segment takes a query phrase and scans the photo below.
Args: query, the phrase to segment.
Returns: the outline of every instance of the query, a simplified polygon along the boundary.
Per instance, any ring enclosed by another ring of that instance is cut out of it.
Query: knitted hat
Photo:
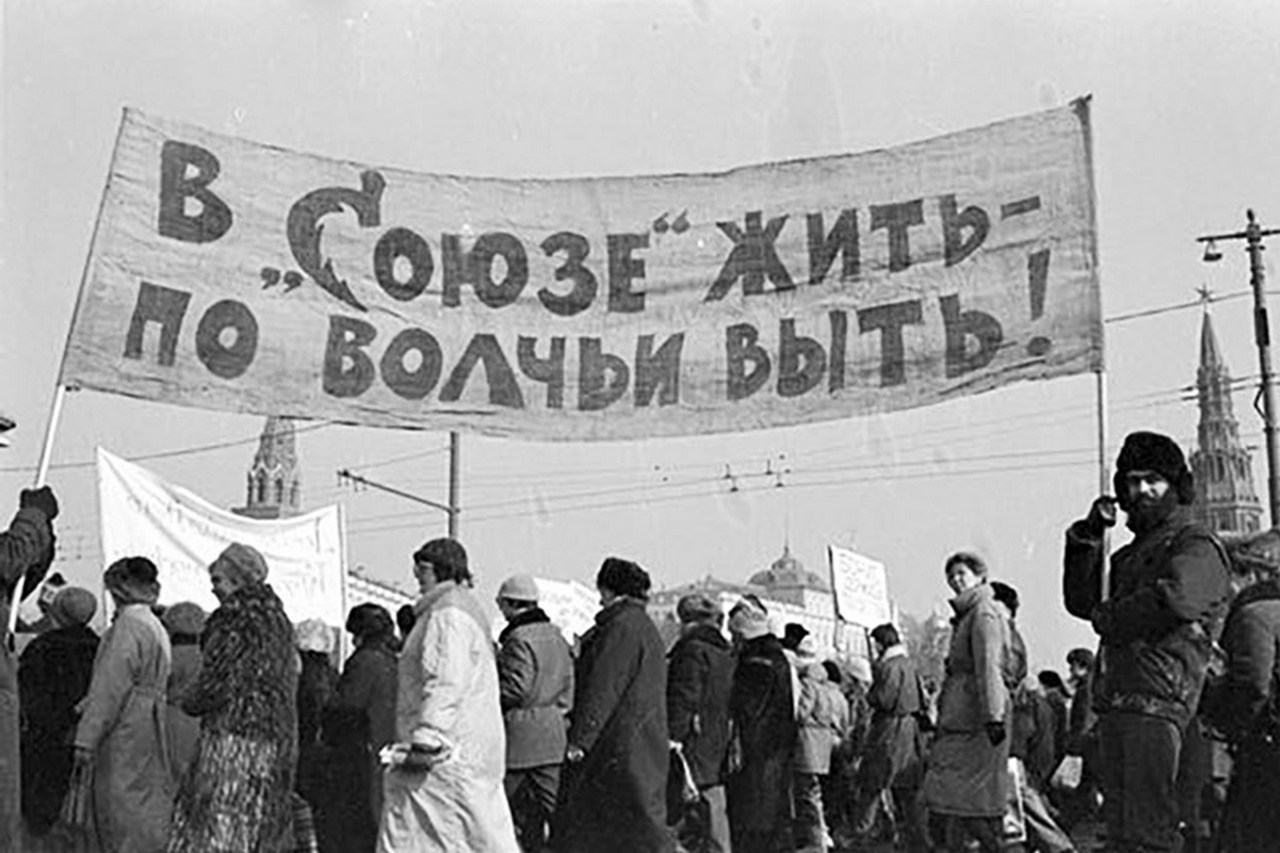
[[[320,619],[308,619],[297,625],[296,630],[297,646],[300,651],[308,651],[328,654],[332,652],[334,639],[332,630]]]
[[[80,587],[64,586],[56,593],[50,606],[49,614],[59,627],[88,624],[96,612],[97,602],[95,596],[89,591]]]
[[[203,608],[193,602],[178,602],[166,609],[161,621],[170,635],[200,636],[203,632],[207,616]]]
[[[268,574],[268,567],[264,557],[256,548],[236,542],[226,547],[220,554],[215,562],[221,561],[227,567],[229,575],[240,585],[265,582]]]
[[[1174,489],[1180,504],[1189,505],[1194,501],[1194,481],[1183,452],[1176,442],[1167,436],[1153,432],[1139,431],[1128,434],[1117,459],[1113,484],[1120,509],[1128,510],[1128,490],[1126,482],[1127,473],[1137,471],[1153,471],[1166,479]]]
[[[603,562],[596,579],[596,586],[610,590],[617,594],[639,599],[647,599],[651,584],[648,573],[634,562],[614,557],[608,557]]]
[[[539,592],[535,580],[529,574],[516,574],[506,579],[499,588],[497,597],[501,599],[509,599],[514,601],[535,602],[539,601]]]
[[[718,623],[723,614],[719,603],[707,594],[698,592],[685,595],[679,600],[676,610],[677,615],[681,623],[713,622]]]

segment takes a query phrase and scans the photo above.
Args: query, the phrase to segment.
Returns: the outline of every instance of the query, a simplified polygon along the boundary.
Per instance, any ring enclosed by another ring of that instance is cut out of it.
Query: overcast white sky
[[[1225,295],[1247,288],[1247,267],[1239,244],[1215,267],[1202,266],[1195,235],[1242,227],[1246,205],[1280,226],[1280,8],[1269,2],[784,2],[777,0],[438,2],[210,2],[11,0],[3,5],[3,198],[0,252],[0,408],[20,422],[11,448],[0,453],[0,508],[16,506],[16,490],[30,482],[121,108],[127,105],[250,139],[331,156],[436,173],[544,177],[689,172],[895,145],[1043,109],[1092,92],[1104,314],[1188,302],[1202,283]],[[954,549],[977,548],[1024,595],[1026,632],[1035,663],[1059,665],[1067,647],[1091,641],[1087,627],[1063,614],[1058,590],[1061,530],[1096,494],[1094,379],[1081,377],[1012,388],[928,409],[817,426],[711,438],[564,446],[464,437],[462,530],[487,597],[512,570],[590,581],[606,553],[634,557],[666,586],[710,574],[741,580],[778,556],[788,527],[794,553],[821,572],[828,542],[850,545],[889,564],[891,589],[905,610],[925,612],[945,599],[941,562]],[[439,500],[445,495],[446,436],[328,426],[299,435],[307,504],[346,503],[352,562],[408,585],[411,550],[445,528],[442,516],[399,499],[338,488],[334,472],[342,466]],[[69,397],[57,437],[51,481],[63,500],[64,570],[81,581],[98,574],[92,452],[97,443],[128,457],[256,438],[261,418],[184,410],[86,392]],[[1196,412],[1178,391],[1194,381],[1200,311],[1192,309],[1107,325],[1111,441],[1138,427],[1168,431],[1191,449]],[[240,504],[253,443],[145,461],[157,472],[223,505]],[[1213,308],[1223,350],[1237,377],[1257,372],[1247,299],[1234,299]],[[1247,390],[1235,402],[1247,441],[1261,442]],[[738,493],[714,479],[727,467],[741,478]],[[784,455],[782,486],[762,472]]]

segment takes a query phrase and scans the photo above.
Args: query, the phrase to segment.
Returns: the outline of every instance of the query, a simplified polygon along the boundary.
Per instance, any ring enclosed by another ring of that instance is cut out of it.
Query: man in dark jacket
[[[727,811],[722,771],[730,734],[729,703],[733,678],[734,662],[731,647],[721,631],[723,613],[718,603],[707,594],[695,593],[680,598],[676,612],[681,624],[681,635],[668,654],[667,708],[670,739],[678,743],[700,793],[699,801],[685,808],[677,825],[681,843],[691,853],[716,852],[728,849],[729,840]]]
[[[885,623],[873,629],[870,636],[877,653],[871,689],[867,696],[872,716],[858,778],[857,832],[865,836],[874,826],[877,807],[884,793],[891,793],[897,822],[909,852],[925,849],[925,816],[917,809],[918,793],[922,779],[923,741],[918,721],[925,708],[923,689],[916,666],[894,625]]]
[[[47,487],[21,491],[18,511],[7,530],[0,533],[0,619],[8,626],[9,607],[16,607],[24,595],[36,589],[53,559],[54,543],[52,523],[60,511],[53,491]],[[16,658],[12,652],[8,636],[0,644],[0,850],[14,849],[18,846],[21,820],[19,784],[19,707]]]
[[[521,847],[529,852],[542,850],[547,842],[560,784],[561,770],[567,744],[568,716],[572,708],[574,686],[573,663],[568,646],[561,633],[538,605],[538,589],[533,577],[519,573],[502,582],[496,602],[507,623],[499,638],[497,661],[501,704],[507,740],[504,785]]]
[[[791,668],[780,639],[769,631],[767,613],[757,600],[743,599],[730,612],[730,630],[739,646],[730,699],[730,711],[736,731],[737,747],[731,747],[727,794],[732,846],[735,853],[774,853],[792,849],[792,757],[798,734],[792,691]]]
[[[1231,605],[1221,643],[1227,659],[1225,675],[1206,698],[1209,719],[1228,736],[1235,761],[1220,830],[1220,849],[1250,853],[1275,850],[1280,841],[1280,752],[1280,599],[1280,531],[1272,529],[1232,546],[1233,584],[1240,591]]]
[[[1101,641],[1101,674],[1095,686],[1095,701],[1099,710],[1104,808],[1110,843],[1119,850],[1171,851],[1178,842],[1178,805],[1175,787],[1185,729],[1197,710],[1213,645],[1220,631],[1228,597],[1227,562],[1223,547],[1211,532],[1191,520],[1190,505],[1194,498],[1192,476],[1179,446],[1165,435],[1141,431],[1127,436],[1118,458],[1114,480],[1117,498],[1099,497],[1085,519],[1075,522],[1066,532],[1063,585],[1066,608],[1074,616],[1090,620]],[[1103,592],[1104,533],[1115,521],[1115,504],[1125,511],[1135,539],[1113,555],[1107,590]]]
[[[575,676],[575,694],[566,758],[573,770],[567,770],[561,809],[556,816],[555,848],[563,853],[670,853],[674,848],[673,836],[666,824],[666,787],[669,768],[665,652],[658,630],[644,608],[650,589],[649,575],[633,562],[612,557],[605,560],[596,578],[602,605],[594,627],[583,636]]]

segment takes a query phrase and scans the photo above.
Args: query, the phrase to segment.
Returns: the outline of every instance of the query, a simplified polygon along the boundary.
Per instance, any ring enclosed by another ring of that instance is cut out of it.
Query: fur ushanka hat
[[[1127,435],[1117,460],[1113,484],[1120,509],[1129,510],[1125,475],[1134,471],[1153,471],[1161,475],[1171,484],[1181,504],[1190,505],[1194,499],[1194,480],[1182,450],[1171,438],[1159,433],[1140,431]]]

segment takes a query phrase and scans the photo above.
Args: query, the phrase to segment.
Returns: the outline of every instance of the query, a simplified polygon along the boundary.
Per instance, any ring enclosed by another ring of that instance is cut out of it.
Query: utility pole
[[[459,512],[455,505],[447,505],[369,479],[361,475],[352,472],[348,469],[341,469],[336,473],[340,482],[346,481],[361,486],[372,488],[428,506],[446,513],[448,517],[449,530],[451,538],[456,531],[457,527],[456,517]],[[456,493],[452,486],[450,490],[451,500]]]
[[[1280,525],[1280,443],[1276,419],[1276,408],[1271,359],[1269,323],[1265,295],[1265,271],[1262,257],[1264,237],[1280,234],[1280,229],[1265,229],[1260,226],[1252,209],[1247,209],[1247,224],[1243,231],[1198,237],[1196,241],[1206,243],[1203,259],[1206,263],[1218,261],[1222,256],[1215,243],[1220,240],[1245,240],[1250,266],[1250,281],[1254,298],[1254,321],[1255,341],[1259,352],[1260,375],[1259,395],[1262,401],[1262,412],[1268,471],[1268,486],[1271,526]]]

